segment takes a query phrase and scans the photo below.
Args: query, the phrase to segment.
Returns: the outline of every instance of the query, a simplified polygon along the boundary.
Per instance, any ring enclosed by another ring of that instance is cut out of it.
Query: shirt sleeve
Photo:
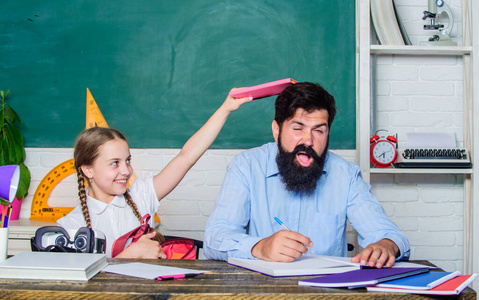
[[[251,249],[261,238],[251,236],[247,234],[247,228],[250,217],[250,193],[248,188],[250,179],[242,170],[247,164],[244,159],[242,160],[237,157],[233,161],[228,167],[226,175],[221,189],[216,201],[215,207],[208,221],[205,229],[204,244],[204,255],[206,259],[225,260],[229,257],[248,258],[254,258],[251,253]]]
[[[397,260],[405,260],[409,259],[410,251],[410,246],[406,237],[388,217],[381,205],[371,192],[371,187],[368,183],[364,181],[360,173],[359,168],[356,167],[351,177],[350,190],[347,211],[348,218],[351,224],[358,233],[358,242],[363,248],[370,244],[385,238],[392,240],[399,248],[400,254]]]

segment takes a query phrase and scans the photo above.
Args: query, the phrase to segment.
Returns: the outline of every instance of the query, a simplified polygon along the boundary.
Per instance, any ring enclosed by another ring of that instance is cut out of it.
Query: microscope
[[[419,44],[424,45],[449,46],[455,46],[458,44],[452,41],[449,36],[451,32],[453,27],[454,21],[453,15],[449,7],[444,0],[428,0],[428,10],[424,12],[423,21],[430,17],[431,23],[427,25],[423,25],[425,30],[438,30],[439,34],[434,35],[427,40],[429,41],[423,41]],[[444,24],[439,24],[436,19],[445,12],[449,20],[447,28],[444,28]]]

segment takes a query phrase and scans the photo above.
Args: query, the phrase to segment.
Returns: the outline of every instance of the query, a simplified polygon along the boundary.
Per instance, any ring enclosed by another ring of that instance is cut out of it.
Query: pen
[[[4,228],[4,221],[7,211],[7,207],[5,204],[3,207],[1,218],[1,228]]]
[[[188,273],[186,274],[169,275],[163,276],[159,276],[156,278],[158,282],[159,281],[170,280],[175,279],[186,278],[193,277],[199,274],[193,273]]]
[[[289,229],[279,218],[275,217],[274,216],[275,221],[284,228],[289,231],[293,231]],[[313,254],[315,254],[310,247],[306,246],[307,245],[300,243],[304,246]]]

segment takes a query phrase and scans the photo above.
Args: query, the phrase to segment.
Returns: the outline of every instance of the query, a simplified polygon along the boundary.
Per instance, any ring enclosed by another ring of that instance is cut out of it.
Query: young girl
[[[131,157],[128,144],[124,136],[118,130],[97,127],[84,130],[78,137],[75,144],[74,153],[75,166],[78,178],[80,204],[66,216],[57,221],[57,225],[69,229],[77,229],[85,226],[105,233],[107,243],[106,252],[107,256],[111,258],[111,250],[113,242],[119,237],[139,226],[141,217],[147,214],[151,214],[150,224],[153,228],[153,217],[159,207],[159,201],[171,192],[183,178],[187,172],[191,168],[214,141],[226,121],[229,114],[239,108],[243,103],[251,101],[248,97],[237,99],[228,96],[223,104],[210,118],[185,144],[178,155],[157,175],[135,180],[132,186],[127,191],[127,184],[133,172],[130,162]],[[150,232],[115,257],[122,258],[166,258],[159,243],[154,238],[161,242],[163,238],[159,232]],[[89,184],[85,189],[84,180]]]

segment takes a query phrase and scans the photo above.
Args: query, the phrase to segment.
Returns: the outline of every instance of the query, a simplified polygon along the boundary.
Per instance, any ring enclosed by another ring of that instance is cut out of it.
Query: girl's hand
[[[134,243],[129,246],[122,252],[114,258],[131,258],[150,259],[167,258],[163,251],[161,245],[157,241],[151,240],[156,234],[154,231],[150,233],[146,234],[141,237]]]
[[[228,95],[223,105],[224,105],[226,109],[228,112],[232,112],[236,110],[243,104],[247,102],[250,102],[254,99],[251,97],[235,98],[231,96],[228,93]],[[233,91],[238,89],[240,88],[234,88],[230,90]]]

